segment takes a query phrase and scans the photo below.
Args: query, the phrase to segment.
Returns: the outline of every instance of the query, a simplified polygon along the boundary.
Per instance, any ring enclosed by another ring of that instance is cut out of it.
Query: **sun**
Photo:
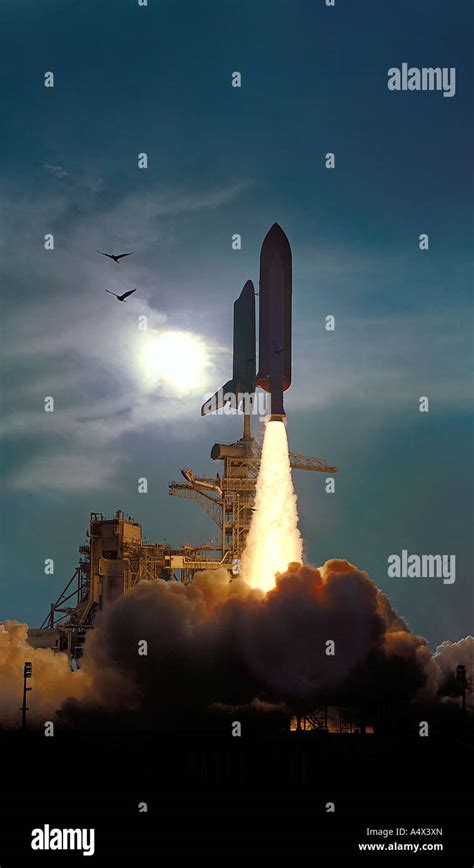
[[[140,361],[147,389],[159,386],[168,386],[174,393],[185,394],[203,388],[206,368],[209,364],[207,348],[203,340],[197,335],[190,332],[180,331],[163,331],[162,333],[144,334],[144,344],[140,356]]]

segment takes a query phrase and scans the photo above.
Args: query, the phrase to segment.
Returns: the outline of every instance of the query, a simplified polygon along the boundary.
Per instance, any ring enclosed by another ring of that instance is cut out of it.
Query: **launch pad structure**
[[[86,544],[79,546],[79,561],[70,579],[48,613],[39,629],[29,629],[29,641],[35,647],[48,647],[66,651],[77,659],[81,656],[86,633],[93,626],[97,614],[141,581],[179,581],[188,585],[197,571],[227,568],[230,579],[239,574],[241,557],[252,518],[262,448],[250,434],[250,415],[245,414],[243,437],[231,444],[215,443],[211,450],[211,459],[223,462],[222,472],[211,477],[197,476],[188,467],[181,470],[185,482],[170,482],[169,495],[196,501],[203,508],[220,530],[220,541],[193,546],[185,545],[175,548],[163,543],[149,543],[143,538],[141,525],[118,509],[114,518],[107,518],[101,513],[91,512]],[[320,459],[290,452],[291,468],[330,474],[335,473],[337,468]]]
[[[170,482],[169,493],[174,496],[194,500],[204,509],[219,528],[221,539],[219,550],[221,557],[220,562],[232,567],[234,575],[238,573],[240,559],[243,552],[253,513],[257,480],[261,457],[261,447],[252,437],[250,431],[250,416],[245,413],[243,438],[231,444],[215,443],[211,451],[211,459],[223,461],[223,473],[212,477],[196,477],[191,469],[185,469],[181,471],[186,482]],[[314,471],[329,474],[335,473],[338,468],[329,465],[321,459],[289,452],[291,468]]]

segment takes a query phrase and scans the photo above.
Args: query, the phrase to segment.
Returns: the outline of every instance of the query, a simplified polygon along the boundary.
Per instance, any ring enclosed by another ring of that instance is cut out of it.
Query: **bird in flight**
[[[97,250],[98,253],[112,259],[115,262],[120,264],[120,260],[125,257],[130,255],[134,255],[131,253],[125,253],[116,255],[112,254],[111,254]]]
[[[121,302],[125,302],[126,298],[132,294],[136,291],[136,288],[134,288],[122,294],[123,295],[118,295],[115,293],[106,289],[105,291],[109,293],[109,294],[113,294],[117,299],[117,300]]]

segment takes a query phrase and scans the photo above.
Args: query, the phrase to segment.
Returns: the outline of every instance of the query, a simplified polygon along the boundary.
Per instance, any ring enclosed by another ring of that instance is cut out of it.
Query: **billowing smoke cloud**
[[[107,609],[87,637],[81,671],[70,673],[67,656],[43,650],[31,651],[26,642],[26,628],[8,621],[0,634],[0,653],[8,689],[2,688],[0,711],[4,725],[14,725],[19,719],[22,665],[25,659],[33,659],[34,675],[29,703],[35,720],[51,717],[62,702],[58,719],[62,725],[97,725],[97,721],[133,720],[134,725],[190,724],[211,707],[253,703],[253,707],[286,707],[291,710],[305,710],[319,701],[364,704],[405,700],[434,701],[443,678],[468,654],[472,637],[455,644],[444,643],[433,658],[424,639],[412,633],[371,579],[345,560],[331,560],[318,569],[294,564],[278,578],[275,588],[266,594],[237,579],[230,582],[226,570],[198,573],[190,586],[172,582],[141,583]]]
[[[30,661],[33,667],[33,678],[27,682],[32,691],[27,694],[28,720],[30,725],[36,726],[51,718],[66,697],[82,697],[90,685],[90,678],[86,670],[72,673],[67,654],[56,654],[50,649],[33,649],[27,641],[28,626],[11,620],[0,623],[0,726],[7,728],[14,728],[20,725],[20,710],[23,694],[23,670],[25,662]]]

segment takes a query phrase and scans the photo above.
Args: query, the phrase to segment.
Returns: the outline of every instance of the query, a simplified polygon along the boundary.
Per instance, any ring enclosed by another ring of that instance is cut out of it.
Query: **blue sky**
[[[232,304],[247,278],[258,281],[258,254],[265,232],[276,219],[285,229],[293,249],[294,309],[293,385],[286,398],[290,446],[295,451],[320,456],[339,466],[336,495],[326,496],[320,475],[295,473],[306,556],[315,565],[332,556],[345,557],[370,573],[411,626],[434,644],[472,632],[472,432],[470,396],[472,392],[471,186],[468,164],[472,132],[469,92],[472,82],[469,2],[337,2],[331,9],[321,0],[205,0],[191,3],[152,0],[142,9],[132,0],[25,0],[20,4],[0,4],[6,74],[1,151],[0,279],[4,290],[2,465],[2,563],[0,615],[38,624],[74,568],[90,510],[112,514],[119,506],[142,521],[148,540],[203,541],[215,533],[196,505],[168,497],[167,486],[184,465],[206,474],[219,469],[208,459],[212,442],[240,437],[240,421],[199,417],[203,389],[179,396],[166,389],[144,390],[138,359],[137,315],[146,314],[153,328],[192,331],[207,345],[206,390],[214,390],[230,376]],[[386,557],[405,548],[413,552],[457,554],[457,581],[452,587],[430,580],[394,580],[386,577]],[[400,65],[456,67],[456,96],[444,99],[441,93],[392,93],[387,90],[387,69]],[[135,256],[119,267],[96,255],[96,248],[133,250]],[[132,304],[118,305],[102,290],[139,287]],[[55,252],[43,251],[44,233],[55,233]],[[430,396],[431,413],[419,414],[418,396]],[[45,557],[55,557],[55,576],[43,576]],[[55,414],[43,413],[44,395],[55,396]],[[149,477],[149,495],[138,495],[136,479]],[[325,333],[324,317],[336,315],[336,334]],[[148,152],[149,169],[137,170],[137,153]],[[55,89],[42,87],[46,70],[55,71]],[[429,233],[430,251],[418,250],[418,235]],[[336,153],[336,170],[325,169],[324,154]],[[231,250],[231,235],[242,234],[242,251]],[[231,73],[242,73],[242,88],[231,88]]]

